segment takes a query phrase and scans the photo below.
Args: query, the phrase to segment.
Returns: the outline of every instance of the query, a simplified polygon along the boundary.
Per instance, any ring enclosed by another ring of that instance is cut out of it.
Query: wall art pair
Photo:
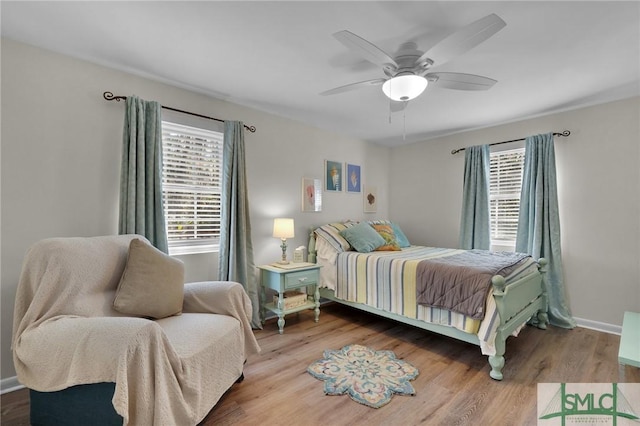
[[[343,164],[337,161],[325,160],[324,179],[325,187],[325,191],[338,192],[343,191],[343,190],[349,193],[361,193],[362,186],[361,181],[361,167],[358,165],[347,163]]]
[[[302,180],[302,212],[318,212],[322,211],[322,190],[324,185],[324,191],[331,192],[345,192],[355,194],[363,193],[363,209],[365,213],[375,213],[377,210],[377,187],[362,184],[361,166],[348,163],[344,163],[336,161],[325,160],[324,167],[324,174],[323,183],[320,179],[304,177]]]

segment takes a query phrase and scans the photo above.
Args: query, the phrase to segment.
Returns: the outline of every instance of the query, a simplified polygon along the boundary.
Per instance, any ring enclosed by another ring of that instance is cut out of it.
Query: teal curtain
[[[554,138],[552,133],[527,137],[525,143],[525,159],[516,246],[516,251],[530,254],[535,258],[545,257],[548,261],[546,280],[547,293],[549,304],[549,319],[551,324],[566,328],[574,328],[576,324],[565,302],[565,291],[563,279],[563,270],[561,254],[561,240],[557,191],[554,144]]]
[[[258,283],[256,279],[251,236],[250,216],[245,165],[244,126],[242,122],[234,121],[226,121],[224,133],[222,190],[221,199],[221,228],[219,258],[219,280],[239,282],[243,285],[252,303],[252,327],[261,329]]]
[[[128,96],[126,102],[123,137],[120,190],[119,234],[139,234],[144,236],[156,247],[167,254],[168,246],[162,198],[162,158],[161,105],[156,102],[142,100],[135,96]]]
[[[489,174],[490,154],[488,145],[465,147],[465,157],[464,176],[462,209],[459,242],[459,247],[463,249],[483,249],[488,250],[490,246],[490,221],[489,198]]]

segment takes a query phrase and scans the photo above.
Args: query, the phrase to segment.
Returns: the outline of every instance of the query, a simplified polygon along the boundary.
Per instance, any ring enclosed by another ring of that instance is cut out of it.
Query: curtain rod
[[[165,109],[181,113],[221,122],[225,122],[225,120],[203,115],[182,110],[162,105],[162,108]],[[103,93],[103,98],[109,101],[114,100],[118,102],[121,100],[125,100],[128,98],[125,96],[116,96],[111,92],[107,91]],[[244,123],[244,128],[248,130],[249,132],[254,133],[256,132],[256,126],[249,126]]]
[[[499,142],[488,144],[490,146],[521,141],[523,141],[527,138],[519,138],[521,139],[516,139],[512,140]],[[560,133],[553,133],[554,136],[561,136],[566,137],[570,135],[571,133],[569,130],[565,130]],[[465,148],[458,148],[460,149],[455,149],[451,151],[451,154],[455,154],[461,151],[465,151]]]

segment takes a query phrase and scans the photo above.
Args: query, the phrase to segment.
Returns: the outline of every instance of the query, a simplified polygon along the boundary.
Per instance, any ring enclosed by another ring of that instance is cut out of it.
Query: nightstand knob
[[[299,278],[298,281],[298,282],[302,282],[301,283],[306,281],[308,278],[309,277],[301,277],[303,278]]]

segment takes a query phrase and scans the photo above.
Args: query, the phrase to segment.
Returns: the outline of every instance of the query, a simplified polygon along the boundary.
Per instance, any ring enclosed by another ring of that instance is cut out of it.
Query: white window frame
[[[223,144],[224,126],[218,122],[163,112],[162,128],[163,148],[163,171],[162,175],[163,201],[169,251],[169,255],[179,255],[215,252],[219,251],[221,190],[223,156]],[[209,196],[218,200],[218,208],[214,204],[202,209],[195,209],[192,217],[186,219],[191,222],[191,236],[180,240],[175,225],[177,216],[191,206],[177,202],[172,203],[170,194],[192,194],[194,204]],[[178,146],[193,156],[198,156],[188,172],[175,167],[177,158],[173,154]],[[210,235],[214,233],[212,237],[197,237],[198,230]],[[181,134],[188,137],[176,137],[176,133]],[[198,217],[198,212],[202,212],[203,216]]]
[[[515,251],[519,208],[522,183],[522,176],[524,165],[525,147],[492,151],[490,155],[490,192],[489,196],[490,206],[490,226],[491,250],[500,251]],[[505,203],[509,201],[510,205],[504,205],[500,208],[499,201]],[[514,170],[514,159],[519,167]]]

